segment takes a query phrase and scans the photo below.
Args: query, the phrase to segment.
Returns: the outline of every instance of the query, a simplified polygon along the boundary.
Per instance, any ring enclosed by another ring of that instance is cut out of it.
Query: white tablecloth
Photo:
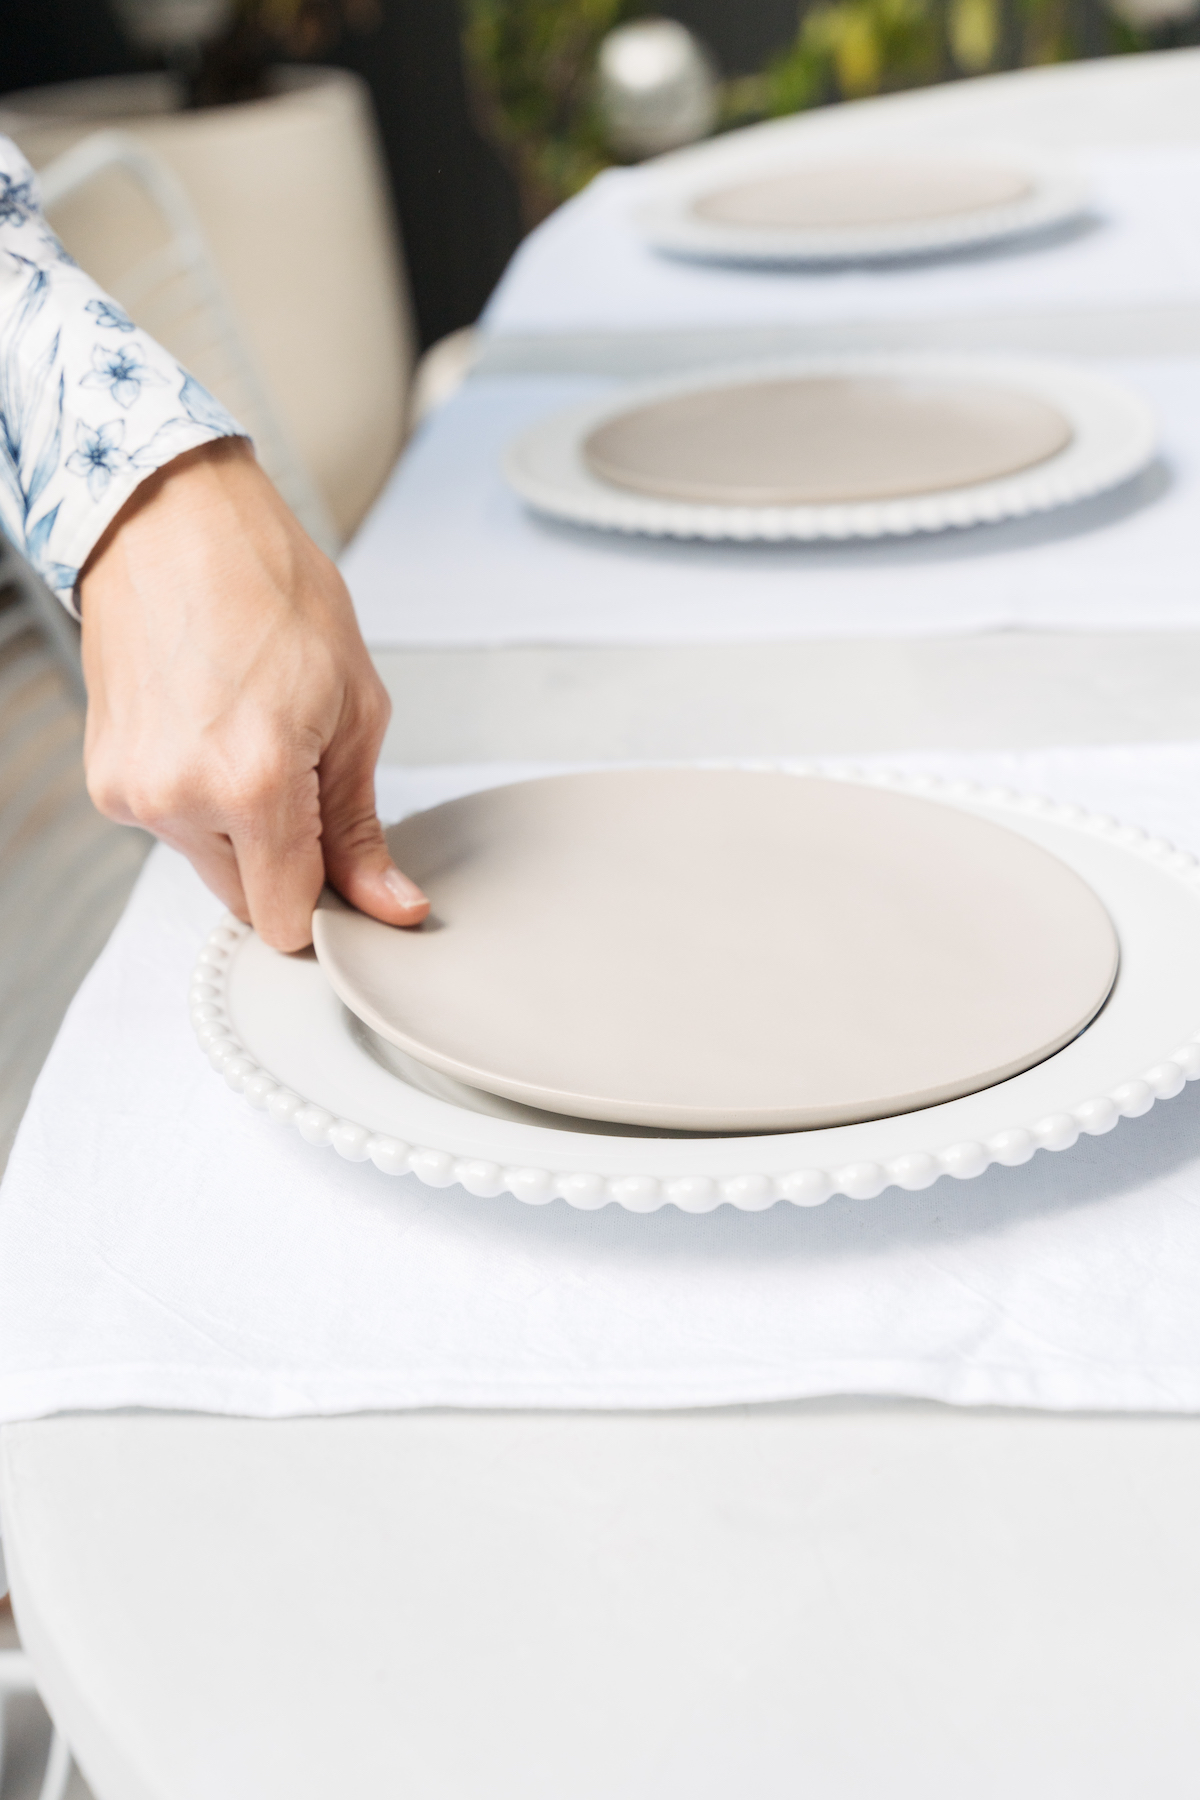
[[[747,270],[671,259],[648,249],[630,224],[630,209],[669,179],[654,167],[607,172],[544,223],[520,248],[483,314],[489,332],[555,332],[811,322],[1156,305],[1200,300],[1200,145],[1092,151],[1073,158],[1091,177],[1095,201],[1087,226],[965,257],[874,271]]]
[[[528,423],[612,385],[593,377],[490,377],[473,379],[423,428],[342,561],[366,638],[372,646],[711,642],[952,633],[1009,627],[1087,629],[1186,627],[1200,625],[1200,359],[1095,364],[1146,394],[1162,423],[1163,460],[1139,480],[1092,502],[1004,525],[853,546],[729,546],[627,537],[539,520],[508,490],[498,467],[504,445]]]
[[[74,1408],[166,1407],[269,1416],[425,1405],[661,1407],[836,1393],[921,1395],[957,1402],[1107,1409],[1200,1410],[1200,1084],[1099,1139],[961,1184],[945,1177],[927,1191],[757,1214],[589,1213],[429,1189],[312,1148],[231,1093],[196,1047],[186,1012],[187,981],[202,939],[221,911],[178,856],[155,852],[127,913],[73,1006],[33,1097],[0,1196],[0,1421]],[[894,760],[1076,798],[1200,850],[1200,746]],[[383,772],[381,805],[392,814],[514,772],[492,768]]]

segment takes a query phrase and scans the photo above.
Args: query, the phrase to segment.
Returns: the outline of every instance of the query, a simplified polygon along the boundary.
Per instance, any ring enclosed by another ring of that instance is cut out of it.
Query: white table
[[[50,1703],[104,1800],[317,1800],[374,1794],[436,1800],[789,1800],[953,1800],[1180,1799],[1195,1793],[1200,1612],[1200,1429],[1190,1420],[1085,1419],[844,1403],[665,1415],[416,1414],[268,1424],[152,1415],[59,1419],[3,1433],[3,1497],[19,1622]]]
[[[277,1423],[143,1415],[57,1418],[0,1433],[0,1495],[18,1618],[47,1696],[102,1800],[292,1800],[372,1792],[449,1800],[722,1800],[735,1791],[762,1800],[903,1800],[1191,1796],[1200,1739],[1193,1689],[1200,1658],[1200,1421],[952,1412],[932,1406],[846,1402],[666,1415],[415,1414]],[[1029,636],[736,650],[393,652],[381,660],[398,706],[389,752],[411,760],[1077,742],[1200,735],[1200,637],[1175,633],[1141,637]],[[804,135],[898,141],[915,130],[1046,143],[1149,141],[1200,136],[1200,52],[1050,70],[869,103],[795,122]],[[1126,321],[1135,354],[1154,322]]]

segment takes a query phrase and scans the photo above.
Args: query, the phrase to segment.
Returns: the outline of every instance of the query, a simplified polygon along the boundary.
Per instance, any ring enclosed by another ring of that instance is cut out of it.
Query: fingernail
[[[398,869],[392,867],[384,871],[383,878],[384,885],[392,896],[402,907],[411,908],[428,904],[427,898],[419,887],[402,874]]]

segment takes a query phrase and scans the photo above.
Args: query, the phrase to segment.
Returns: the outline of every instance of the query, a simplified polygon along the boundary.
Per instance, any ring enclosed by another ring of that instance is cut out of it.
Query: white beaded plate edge
[[[964,356],[929,352],[817,355],[724,366],[665,380],[633,384],[538,420],[510,443],[501,462],[506,481],[534,511],[590,528],[661,537],[749,542],[865,540],[965,528],[1036,514],[1096,496],[1135,476],[1151,462],[1157,449],[1157,426],[1151,409],[1139,394],[1100,375],[1050,359],[991,355]],[[1000,479],[908,498],[824,505],[758,506],[704,504],[660,499],[619,488],[595,477],[583,462],[582,445],[596,427],[636,407],[659,400],[740,383],[808,375],[943,379],[993,384],[1031,394],[1057,408],[1074,428],[1072,442],[1044,462]]]
[[[984,249],[1065,225],[1085,214],[1091,197],[1088,177],[1065,162],[1037,161],[999,148],[974,160],[1011,167],[1030,178],[1033,191],[1010,203],[922,221],[833,230],[739,227],[703,217],[693,210],[696,201],[721,189],[814,166],[811,158],[804,162],[777,153],[769,160],[759,156],[755,164],[730,165],[722,174],[713,164],[632,207],[630,217],[634,228],[651,249],[680,258],[733,265],[836,267],[945,256]],[[864,150],[854,160],[867,160],[872,152]]]
[[[1019,1166],[1040,1150],[1067,1151],[1082,1134],[1098,1135],[1172,1097],[1200,1071],[1200,860],[1141,830],[1071,804],[929,776],[772,762],[753,766],[870,784],[938,799],[1005,823],[1053,850],[1094,884],[1117,923],[1123,961],[1112,999],[1082,1035],[1044,1063],[979,1094],[891,1119],[804,1133],[724,1138],[612,1136],[532,1125],[433,1098],[376,1065],[354,1039],[350,1015],[334,998],[316,964],[269,952],[246,926],[229,916],[208,936],[191,979],[191,1017],[200,1045],[228,1086],[278,1123],[293,1125],[306,1142],[394,1175],[411,1172],[432,1188],[458,1184],[479,1198],[508,1194],[533,1205],[559,1198],[588,1211],[612,1202],[637,1213],[669,1205],[700,1214],[724,1203],[753,1212],[782,1201],[812,1207],[834,1196],[871,1199],[890,1186],[919,1191],[945,1175],[969,1180],[995,1164]],[[438,1137],[377,1130],[306,1094],[261,1065],[233,1024],[230,991],[241,953],[250,948],[267,970],[290,1015],[279,1027],[276,1064],[307,1031],[302,1053],[314,1072],[309,1091],[325,1089],[332,1062],[342,1059],[334,1087],[370,1074],[414,1125],[439,1121]],[[298,1012],[290,1004],[301,981],[309,985]]]

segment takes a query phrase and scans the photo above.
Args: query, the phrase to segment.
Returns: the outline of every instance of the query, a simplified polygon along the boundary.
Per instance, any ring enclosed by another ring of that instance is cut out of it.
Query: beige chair
[[[348,539],[384,483],[403,444],[415,339],[405,276],[365,84],[335,69],[294,69],[277,71],[277,91],[268,98],[227,107],[180,111],[170,78],[150,75],[82,82],[7,96],[0,104],[0,130],[14,139],[39,171],[96,130],[116,130],[135,141],[183,191],[273,416],[322,499],[340,540]],[[81,187],[57,197],[53,222],[72,254],[107,290],[119,290],[129,271],[164,249],[172,233],[154,193],[129,160],[114,162]],[[198,366],[193,372],[224,399],[219,382]],[[186,362],[165,323],[156,334]]]
[[[100,190],[110,176],[119,175],[158,223],[152,240],[131,263],[113,272],[104,285],[125,310],[224,402],[253,437],[260,462],[312,537],[332,555],[340,541],[330,512],[296,449],[251,354],[185,188],[167,164],[130,133],[110,130],[88,136],[40,171],[42,206],[50,222]]]

